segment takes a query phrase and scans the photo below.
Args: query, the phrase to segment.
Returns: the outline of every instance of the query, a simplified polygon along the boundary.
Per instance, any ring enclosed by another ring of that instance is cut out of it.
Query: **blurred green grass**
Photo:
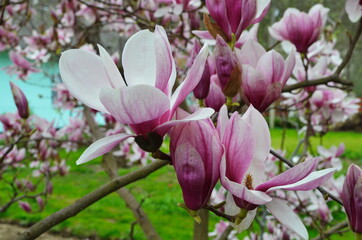
[[[128,186],[139,201],[143,201],[142,207],[148,215],[162,239],[192,239],[193,219],[182,209],[177,207],[177,203],[182,202],[182,194],[172,167],[167,166],[151,174],[148,178],[139,181]],[[13,221],[26,225],[36,222],[61,209],[102,185],[108,182],[108,178],[101,168],[99,158],[87,164],[76,166],[75,162],[82,150],[76,153],[67,154],[63,153],[64,158],[71,167],[70,173],[64,177],[57,177],[53,179],[54,191],[50,196],[44,211],[40,213],[28,214],[19,208],[17,204],[13,205],[8,211],[0,214],[0,220]],[[56,231],[66,231],[80,237],[87,237],[96,236],[103,239],[129,239],[131,225],[134,221],[133,215],[114,192],[75,216],[53,228]],[[346,152],[341,156],[347,161],[352,161],[360,165],[362,162],[361,133],[347,132],[331,132],[323,137],[323,145],[328,148],[333,145],[337,145],[341,142],[345,142]],[[298,143],[297,131],[289,129],[286,131],[285,148],[290,155]],[[271,129],[272,144],[275,149],[279,149],[283,133],[282,129]],[[134,239],[146,239],[137,224],[134,230]],[[210,220],[209,228],[212,232],[215,225],[220,219],[210,213]],[[348,233],[342,236],[337,236],[331,239],[351,239],[352,235]],[[0,200],[7,195],[6,189],[0,187]],[[137,167],[119,170],[121,175],[136,169]],[[312,144],[316,147],[320,143],[320,138],[312,138]],[[344,219],[344,212],[335,217]],[[310,234],[314,236],[315,232],[311,229]]]

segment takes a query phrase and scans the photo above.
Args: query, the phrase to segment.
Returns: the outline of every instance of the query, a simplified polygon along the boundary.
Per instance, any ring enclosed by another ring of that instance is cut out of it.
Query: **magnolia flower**
[[[295,65],[295,54],[293,49],[285,61],[282,56],[274,50],[267,52],[265,50],[257,41],[249,40],[243,46],[241,50],[235,49],[236,54],[238,61],[241,66],[242,70],[241,82],[242,96],[245,102],[251,104],[261,112],[266,110],[268,106],[276,100],[280,96],[282,89],[289,78]]]
[[[238,227],[239,232],[249,227],[256,214],[256,208],[260,205],[265,205],[274,216],[284,225],[297,233],[306,240],[308,237],[308,233],[304,225],[295,213],[281,200],[270,195],[278,189],[303,191],[311,190],[315,188],[331,177],[335,169],[332,168],[314,172],[320,159],[313,159],[300,164],[271,179],[266,181],[265,164],[271,145],[269,129],[265,120],[261,114],[251,105],[241,118],[236,112],[228,120],[226,107],[222,108],[219,114],[218,125],[218,129],[225,149],[225,153],[220,166],[220,177],[221,183],[229,192],[227,198],[228,206],[225,207],[228,214],[237,215],[247,212],[247,214],[241,217],[242,221]]]
[[[222,32],[218,33],[224,36],[225,41],[232,41],[232,34],[234,34],[237,41],[239,39],[242,33],[247,27],[251,25],[259,22],[263,19],[267,12],[270,4],[270,0],[206,0],[206,6],[208,9],[210,14]],[[209,32],[215,37],[213,32]]]
[[[269,29],[269,32],[272,37],[277,40],[282,41],[286,40],[292,42],[296,47],[298,52],[302,53],[306,53],[308,49],[313,43],[317,41],[322,29],[326,22],[329,9],[323,7],[321,4],[317,4],[310,9],[309,13],[301,12],[297,9],[293,8],[288,8],[285,12],[282,19],[278,22],[274,23]]]
[[[211,120],[205,120],[195,121],[178,125],[173,128],[170,135],[170,150],[171,156],[176,172],[178,180],[182,189],[185,205],[192,210],[197,210],[203,207],[209,199],[215,185],[219,178],[219,167],[223,151],[222,145],[217,132]]]
[[[122,56],[125,79],[121,75],[112,59],[103,47],[99,46],[100,56],[81,50],[68,50],[62,54],[59,65],[60,73],[65,85],[73,96],[86,105],[99,111],[111,114],[118,122],[129,125],[137,135],[142,135],[144,141],[150,135],[157,136],[162,139],[169,129],[178,123],[208,118],[213,113],[213,109],[201,109],[183,120],[172,120],[175,112],[179,105],[198,83],[203,73],[208,53],[207,45],[202,48],[183,83],[172,93],[172,89],[176,76],[175,64],[165,30],[157,25],[154,33],[144,30],[138,32],[127,41]],[[77,162],[78,164],[86,162],[107,152],[122,141],[135,135],[124,134],[120,133],[99,140],[91,145],[83,154]]]
[[[362,235],[362,170],[356,165],[352,163],[349,168],[345,179],[341,196],[343,203],[343,205],[346,211],[352,231]]]
[[[346,2],[345,9],[351,22],[356,22],[361,18],[362,14],[362,0],[347,0]]]

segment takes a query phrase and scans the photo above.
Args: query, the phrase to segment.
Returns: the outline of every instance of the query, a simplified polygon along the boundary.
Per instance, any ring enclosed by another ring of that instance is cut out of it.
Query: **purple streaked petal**
[[[286,205],[284,201],[276,198],[272,198],[274,199],[269,203],[265,204],[268,209],[276,218],[279,222],[289,229],[295,232],[304,239],[308,239],[309,238],[307,229],[306,229],[304,225],[298,216]]]
[[[205,64],[209,53],[207,44],[205,44],[197,56],[191,68],[186,77],[186,78],[177,89],[176,89],[171,98],[171,117],[177,108],[192,90],[194,89],[201,79],[202,75],[204,71]]]
[[[224,134],[225,130],[226,127],[229,121],[227,106],[225,105],[223,105],[220,109],[218,116],[217,129],[219,133],[220,139],[223,139]]]
[[[111,57],[104,48],[100,45],[98,45],[100,56],[103,62],[104,67],[112,88],[119,88],[123,86],[126,86],[122,76],[119,71],[116,65]]]
[[[172,88],[174,84],[176,77],[176,72],[175,63],[173,58],[171,49],[170,44],[168,40],[167,35],[163,27],[157,25],[155,30],[154,37],[154,41],[155,49],[157,49],[156,54],[156,81],[155,86],[162,91],[168,96],[171,97]]]
[[[115,146],[126,139],[130,137],[134,137],[134,135],[124,134],[125,133],[121,133],[102,138],[91,144],[83,153],[76,162],[77,165],[85,163],[91,160],[107,153],[112,150]]]
[[[256,11],[255,20],[253,22],[254,24],[260,22],[264,17],[267,13],[270,5],[271,0],[257,0],[256,7]]]
[[[273,187],[282,186],[292,184],[297,182],[301,180],[307,176],[316,169],[317,166],[319,162],[319,158],[313,158],[315,159],[308,160],[303,163],[299,164],[292,168],[291,168],[284,172],[263,183],[256,187],[256,190],[265,191]]]
[[[204,204],[200,193],[203,189],[205,180],[205,171],[204,164],[200,155],[196,149],[189,143],[185,142],[177,147],[175,153],[174,161],[173,161],[179,183],[181,186],[185,203],[187,207],[193,210],[198,210]]]
[[[160,136],[164,136],[172,127],[180,123],[183,123],[193,121],[206,119],[210,117],[214,112],[214,110],[210,108],[203,108],[199,109],[192,114],[183,119],[172,120],[164,123],[158,126],[154,131],[160,135]]]
[[[132,86],[140,84],[144,84],[148,85],[155,86],[156,80],[156,61],[155,42],[154,33],[152,33],[148,30],[141,30],[128,39],[125,45],[122,56],[122,62],[124,69],[124,73],[126,81],[128,86]]]
[[[294,46],[292,50],[285,61],[285,70],[282,82],[282,86],[284,86],[287,81],[292,73],[295,66],[296,61],[295,54],[295,53]]]
[[[106,87],[112,88],[112,86],[105,70],[104,63],[100,57],[90,52],[78,49],[73,49],[63,52],[60,58],[59,63],[60,74],[65,86],[74,97],[86,105],[99,111],[108,113],[98,97],[101,88]]]
[[[99,97],[106,108],[115,119],[121,123],[126,124],[136,124],[152,120],[161,117],[165,112],[169,110],[169,99],[162,91],[154,87],[147,85],[137,85],[132,87],[122,87],[118,89],[106,88],[102,88]]]
[[[207,31],[203,31],[195,30],[191,32],[196,35],[198,37],[202,39],[213,40],[214,40],[213,36]]]
[[[306,191],[314,189],[320,186],[332,176],[336,170],[335,168],[327,168],[329,169],[324,169],[319,171],[313,172],[304,178],[297,182],[291,184],[273,187],[268,189],[267,193],[280,189],[298,191]]]

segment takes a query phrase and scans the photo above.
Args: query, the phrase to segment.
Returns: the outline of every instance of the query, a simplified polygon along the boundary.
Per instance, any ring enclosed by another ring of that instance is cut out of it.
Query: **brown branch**
[[[96,190],[86,195],[67,207],[64,208],[58,211],[32,226],[20,235],[17,239],[20,240],[30,240],[36,238],[50,229],[54,226],[64,221],[69,218],[74,216],[92,204],[113,192],[122,187],[146,177],[153,172],[164,166],[168,164],[166,161],[156,161],[135,171],[115,179]]]
[[[332,199],[339,204],[343,206],[343,204],[341,200],[339,198],[328,191],[321,187],[317,187],[317,188],[319,191],[320,192],[327,197],[331,198]],[[280,160],[287,164],[291,168],[295,166],[292,162],[286,159],[282,156],[273,150],[271,148],[270,153],[276,157]]]
[[[339,75],[349,62],[352,56],[354,50],[362,32],[362,19],[360,19],[359,25],[357,29],[356,33],[351,42],[348,50],[346,54],[343,59],[342,63],[340,64],[334,73],[330,76],[314,80],[299,82],[298,83],[287,86],[284,87],[282,91],[285,92],[289,92],[293,90],[310,86],[314,86],[324,84],[331,82],[337,83],[348,86],[353,86],[352,82],[341,79]]]
[[[232,216],[226,214],[222,212],[217,210],[217,209],[210,205],[205,205],[203,208],[208,210],[212,212],[216,215],[225,219],[231,222],[234,222],[235,218],[236,217]]]

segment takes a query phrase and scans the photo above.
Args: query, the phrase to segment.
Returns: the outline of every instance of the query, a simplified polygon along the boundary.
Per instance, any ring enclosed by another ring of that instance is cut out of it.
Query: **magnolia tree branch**
[[[353,83],[349,81],[343,80],[339,75],[349,62],[352,56],[353,52],[360,37],[362,32],[362,19],[360,19],[358,28],[355,35],[350,43],[349,49],[348,50],[342,62],[338,67],[334,73],[330,76],[315,80],[305,81],[294,84],[287,86],[284,87],[282,91],[285,92],[290,92],[296,89],[298,89],[310,86],[314,86],[324,84],[326,84],[330,82],[338,83],[347,86],[353,86]]]
[[[34,239],[49,230],[54,226],[66,220],[67,219],[76,215],[83,210],[99,200],[120,188],[121,188],[129,184],[144,178],[155,171],[168,164],[168,161],[160,161],[158,160],[135,171],[115,179],[96,190],[86,195],[67,207],[64,208],[58,211],[32,226],[20,235],[17,239],[20,240],[29,240]]]
[[[339,198],[328,191],[321,187],[317,187],[317,188],[323,195],[332,199],[338,203],[339,204],[343,206],[343,204],[341,200]],[[286,159],[282,156],[273,150],[270,150],[270,153],[276,157],[280,160],[285,163],[290,167],[294,167],[296,165],[290,161]]]

